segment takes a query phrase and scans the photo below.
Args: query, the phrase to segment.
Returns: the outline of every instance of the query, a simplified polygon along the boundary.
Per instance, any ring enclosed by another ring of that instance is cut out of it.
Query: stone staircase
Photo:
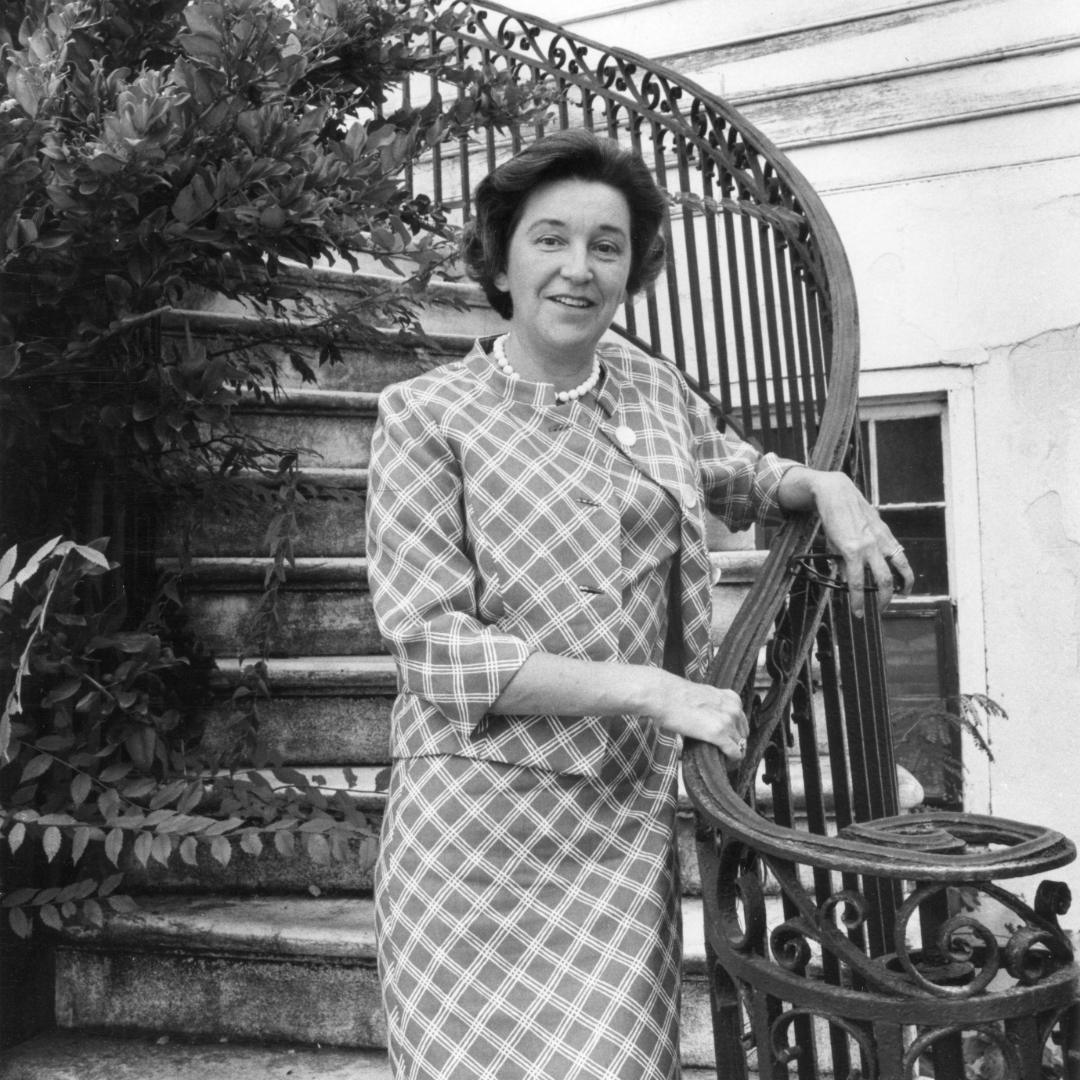
[[[225,868],[200,849],[199,866],[132,868],[133,891],[140,895],[138,912],[109,915],[104,929],[67,932],[56,948],[56,1019],[59,1030],[15,1049],[0,1064],[1,1080],[97,1080],[245,1080],[249,1077],[387,1078],[389,1074],[376,968],[371,877],[377,841],[356,840],[349,862],[321,866],[300,855],[286,859],[269,849],[256,858],[237,850]],[[395,690],[395,668],[381,647],[367,592],[362,499],[378,390],[463,353],[476,335],[505,325],[487,308],[479,288],[441,285],[431,308],[424,325],[447,352],[443,357],[394,349],[347,348],[344,363],[323,370],[318,391],[302,387],[285,365],[286,393],[274,403],[247,410],[246,423],[268,438],[317,450],[322,456],[301,456],[300,468],[353,493],[353,498],[316,500],[305,506],[298,562],[281,593],[282,632],[269,665],[273,699],[263,710],[263,730],[288,764],[329,780],[348,766],[358,775],[365,810],[377,819],[382,807],[374,776],[388,764],[388,717]],[[188,590],[193,626],[218,654],[225,681],[235,676],[242,628],[259,595],[266,561],[258,555],[264,524],[234,519],[211,528],[200,540]],[[682,1055],[689,1077],[715,1076],[692,815],[686,803],[679,818],[686,938]],[[712,544],[719,577],[715,595],[715,634],[723,634],[765,554],[744,548],[717,523]],[[229,338],[252,316],[211,298],[185,318],[192,332],[213,342]],[[346,295],[356,279],[330,270],[302,274],[309,287]],[[206,739],[221,739],[219,716],[210,722]]]

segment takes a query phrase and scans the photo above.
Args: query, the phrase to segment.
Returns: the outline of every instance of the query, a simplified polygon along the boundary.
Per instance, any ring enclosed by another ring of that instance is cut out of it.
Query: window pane
[[[930,804],[959,806],[961,796],[960,742],[957,726],[942,717],[956,688],[948,686],[944,640],[942,619],[952,619],[951,611],[945,603],[939,611],[912,613],[896,610],[888,611],[881,622],[889,689],[889,702],[894,734],[894,753],[897,763],[909,770],[923,785],[926,799]]]
[[[945,529],[945,514],[943,508],[927,508],[915,510],[882,510],[881,516],[905,551],[916,577],[914,595],[947,595],[949,591]]]
[[[916,502],[939,502],[944,500],[943,467],[940,418],[936,415],[907,419],[877,421],[876,426],[879,499],[881,504]]]
[[[870,448],[870,423],[863,420],[860,424],[860,438],[861,470],[862,482],[865,489],[864,493],[869,499],[873,489],[870,478],[872,466]]]

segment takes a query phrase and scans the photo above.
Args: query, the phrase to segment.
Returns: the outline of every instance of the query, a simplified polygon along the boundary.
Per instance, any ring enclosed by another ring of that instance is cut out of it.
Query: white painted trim
[[[802,148],[843,143],[895,134],[932,129],[997,117],[1014,115],[1080,103],[1080,93],[1073,93],[1037,101],[973,110],[962,113],[932,117],[902,123],[834,133],[803,139],[786,140],[778,139],[775,144],[785,151]]]
[[[769,101],[782,100],[862,86],[896,81],[908,78],[990,64],[1033,55],[1044,55],[1077,48],[1080,44],[1080,36],[1070,35],[1018,46],[958,57],[949,60],[895,69],[842,79],[789,85],[757,93],[733,94],[725,99],[737,107]]]
[[[950,4],[956,0],[924,0],[915,3],[897,4],[822,21],[807,23],[715,43],[709,46],[669,54],[658,59],[666,62],[674,58],[706,51],[749,45],[860,22],[867,21]],[[644,0],[644,2],[617,5],[611,8],[562,20],[561,25],[565,27],[639,11],[647,8],[667,5],[671,0]]]
[[[950,390],[973,386],[972,364],[930,364],[902,368],[864,369],[860,372],[860,399],[866,399],[865,404],[898,406],[905,400],[915,399],[943,401]]]
[[[978,465],[974,387],[969,385],[950,390],[948,394],[948,443],[946,453],[946,497],[952,506],[947,518],[950,523],[950,573],[958,609],[958,655],[960,688],[962,693],[986,693],[986,655]],[[963,736],[964,786],[964,805],[969,812],[992,813],[991,763],[965,731]]]

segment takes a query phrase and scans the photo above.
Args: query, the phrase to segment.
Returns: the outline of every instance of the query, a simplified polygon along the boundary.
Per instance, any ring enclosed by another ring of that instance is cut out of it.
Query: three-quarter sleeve
[[[706,403],[690,392],[687,405],[694,441],[694,449],[707,507],[736,532],[752,525],[776,525],[783,521],[785,515],[778,502],[778,491],[781,479],[787,470],[797,463],[770,453],[764,454],[734,436],[720,432]]]
[[[402,383],[386,390],[380,398],[380,418],[373,436],[367,506],[368,577],[378,626],[396,662],[403,690],[429,701],[446,717],[462,739],[467,740],[483,716],[533,650],[525,641],[478,618],[478,570],[467,551],[462,476],[459,462],[434,418]]]

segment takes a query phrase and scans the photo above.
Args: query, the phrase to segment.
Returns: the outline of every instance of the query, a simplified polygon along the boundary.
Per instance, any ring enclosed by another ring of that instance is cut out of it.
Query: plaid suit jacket
[[[391,754],[396,758],[446,754],[599,776],[617,717],[489,716],[487,710],[529,655],[536,650],[596,661],[619,661],[621,530],[619,507],[609,475],[595,464],[597,440],[606,439],[674,498],[680,508],[681,552],[673,594],[680,605],[682,673],[700,680],[709,662],[712,580],[705,536],[705,506],[735,529],[780,520],[775,491],[789,464],[718,432],[706,406],[692,394],[676,370],[617,344],[603,344],[600,353],[606,373],[597,394],[602,417],[575,402],[556,407],[549,388],[501,374],[478,341],[466,358],[383,391],[373,440],[367,509],[368,574],[378,626],[397,664],[400,692],[392,714]]]

